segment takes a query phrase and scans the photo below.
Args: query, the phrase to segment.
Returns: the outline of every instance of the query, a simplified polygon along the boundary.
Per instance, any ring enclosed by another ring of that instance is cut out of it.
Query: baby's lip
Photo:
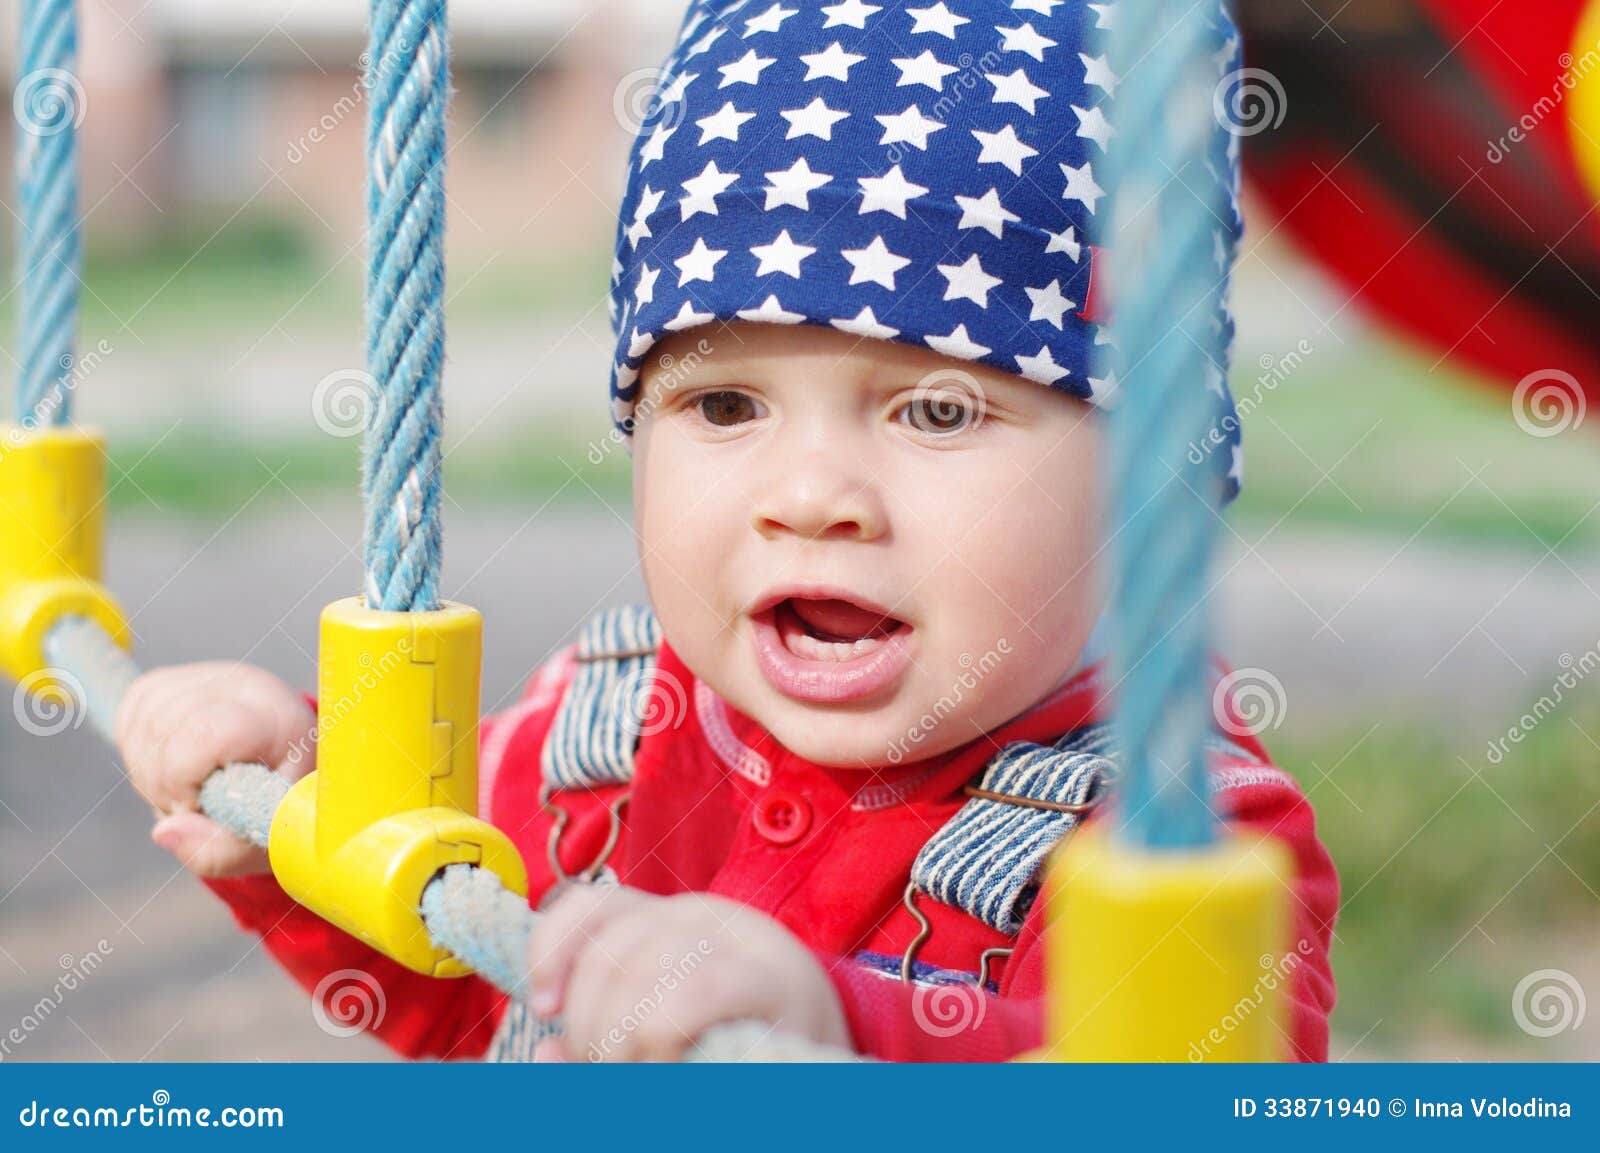
[[[886,619],[903,624],[909,624],[903,618],[895,616],[885,605],[876,600],[839,586],[811,583],[775,587],[761,595],[754,603],[748,613],[753,617],[769,611],[788,599],[815,600],[837,600],[846,602],[865,611]]]

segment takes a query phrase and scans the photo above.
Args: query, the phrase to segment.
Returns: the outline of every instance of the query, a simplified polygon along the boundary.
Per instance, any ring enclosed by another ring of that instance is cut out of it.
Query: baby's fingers
[[[273,717],[229,700],[199,699],[187,719],[176,726],[156,756],[153,770],[147,773],[152,788],[146,795],[164,811],[197,808],[200,785],[214,769],[229,762],[259,762],[271,765],[284,754],[281,732]]]
[[[151,839],[155,844],[173,854],[188,871],[203,877],[224,877],[267,872],[270,868],[266,851],[233,835],[219,825],[198,813],[180,812],[162,819],[152,828]]]
[[[529,957],[529,987],[530,1007],[540,1016],[552,1016],[561,1011],[574,962],[581,951],[613,922],[649,902],[661,899],[624,887],[573,884],[541,912],[537,930],[532,935]]]

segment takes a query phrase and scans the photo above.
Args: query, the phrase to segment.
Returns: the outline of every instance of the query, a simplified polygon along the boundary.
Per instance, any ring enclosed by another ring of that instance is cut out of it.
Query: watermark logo
[[[1269,953],[1259,955],[1258,964],[1263,971],[1253,983],[1249,992],[1239,998],[1215,1025],[1202,1037],[1189,1043],[1188,1058],[1191,1063],[1205,1062],[1236,1032],[1247,1024],[1252,1016],[1264,1006],[1278,989],[1288,983],[1304,959],[1311,954],[1313,947],[1309,940],[1301,937],[1292,950],[1280,956]]]
[[[972,431],[980,427],[986,416],[987,409],[985,392],[976,377],[960,369],[941,368],[927,375],[920,380],[910,402],[913,412],[921,414],[918,431],[935,436],[951,436]]]
[[[380,422],[385,410],[385,399],[374,378],[362,369],[343,369],[325,376],[316,386],[312,399],[313,416],[318,427],[327,434],[342,439],[364,434]]]
[[[1572,374],[1556,369],[1542,369],[1529,374],[1520,380],[1513,391],[1512,408],[1515,421],[1524,432],[1539,438],[1549,438],[1581,425],[1586,414],[1586,399],[1582,386]]]
[[[603,1062],[660,1011],[670,995],[685,984],[710,956],[713,946],[709,940],[702,938],[695,943],[695,947],[680,957],[662,953],[658,960],[662,971],[647,994],[643,995],[599,1041],[591,1044],[586,1055],[591,1063]]]
[[[75,75],[63,69],[47,68],[33,71],[19,80],[14,91],[13,102],[14,118],[23,131],[35,137],[53,136],[82,125],[87,113],[87,99],[83,85]]]
[[[47,668],[30,673],[19,681],[14,691],[13,709],[15,717],[23,729],[36,736],[49,737],[80,726],[86,714],[84,706],[85,690],[81,682],[65,669]]]
[[[896,739],[885,752],[888,764],[898,765],[907,759],[914,749],[936,731],[948,716],[955,712],[970,691],[975,689],[982,680],[998,669],[1005,657],[1014,650],[1008,638],[1001,637],[992,648],[976,659],[969,653],[960,654],[959,661],[962,671],[949,690],[934,702],[901,737]]]
[[[1213,90],[1212,111],[1218,125],[1234,136],[1252,136],[1281,127],[1287,115],[1287,95],[1281,81],[1272,73],[1260,68],[1243,68],[1227,73]]]
[[[1549,93],[1541,96],[1499,139],[1489,141],[1485,158],[1492,164],[1499,165],[1516,146],[1523,142],[1559,108],[1564,104],[1567,96],[1586,76],[1600,68],[1600,43],[1577,57],[1569,52],[1560,54],[1558,62],[1563,71],[1551,85]]]
[[[663,82],[667,80],[661,69],[652,67],[633,71],[622,77],[613,90],[613,114],[618,125],[628,134],[637,134],[659,111],[660,117],[655,126],[657,131],[672,132],[681,123],[686,111],[685,102],[668,86],[663,89]]]
[[[1519,981],[1512,994],[1512,1015],[1518,1026],[1529,1036],[1547,1038],[1580,1027],[1586,1014],[1586,996],[1581,984],[1571,973],[1557,969],[1540,969],[1530,973]]]
[[[639,739],[677,728],[688,715],[688,694],[680,680],[669,672],[645,668],[622,678],[614,690],[614,699],[621,707],[623,729],[632,737]]]
[[[1575,658],[1569,653],[1563,653],[1557,661],[1563,670],[1553,681],[1549,690],[1543,694],[1506,731],[1505,735],[1489,742],[1487,746],[1486,759],[1493,765],[1500,765],[1510,753],[1509,746],[1521,744],[1546,718],[1553,714],[1566,699],[1567,693],[1573,691],[1600,666],[1600,642]]]
[[[1253,736],[1270,729],[1276,729],[1283,723],[1287,712],[1287,695],[1282,682],[1272,673],[1260,668],[1244,668],[1219,679],[1213,694],[1212,704],[1214,717],[1219,727],[1233,736]]]
[[[359,969],[339,969],[324,976],[314,988],[311,1005],[313,1018],[321,1030],[331,1036],[343,1038],[380,1026],[386,1014],[386,996],[379,982],[371,974]]]
[[[942,1039],[953,1037],[981,1026],[986,1012],[986,996],[975,984],[949,983],[945,984],[919,984],[913,987],[912,1013],[917,1026],[929,1036]]]
[[[0,1037],[0,1061],[5,1060],[34,1033],[44,1026],[54,1012],[62,1007],[68,995],[80,988],[114,951],[114,947],[108,940],[99,939],[94,947],[80,957],[64,952],[57,961],[62,972],[48,992],[38,998],[22,1017]]]

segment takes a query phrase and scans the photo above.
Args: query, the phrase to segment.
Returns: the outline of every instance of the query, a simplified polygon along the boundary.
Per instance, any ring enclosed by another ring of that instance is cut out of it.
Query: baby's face
[[[741,323],[680,333],[654,349],[643,372],[634,448],[636,524],[645,579],[667,640],[696,676],[801,757],[829,765],[863,767],[914,762],[966,743],[1035,704],[1071,670],[1100,608],[1099,415],[1083,401],[1017,377],[913,347],[820,328]]]

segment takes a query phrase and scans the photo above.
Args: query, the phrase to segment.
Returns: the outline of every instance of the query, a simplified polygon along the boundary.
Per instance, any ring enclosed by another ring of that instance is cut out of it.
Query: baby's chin
[[[847,711],[780,699],[752,704],[747,713],[789,751],[807,761],[831,768],[868,771],[902,767],[934,757],[972,740],[980,732],[974,716],[952,712],[937,717],[899,705],[878,709],[858,708]]]

